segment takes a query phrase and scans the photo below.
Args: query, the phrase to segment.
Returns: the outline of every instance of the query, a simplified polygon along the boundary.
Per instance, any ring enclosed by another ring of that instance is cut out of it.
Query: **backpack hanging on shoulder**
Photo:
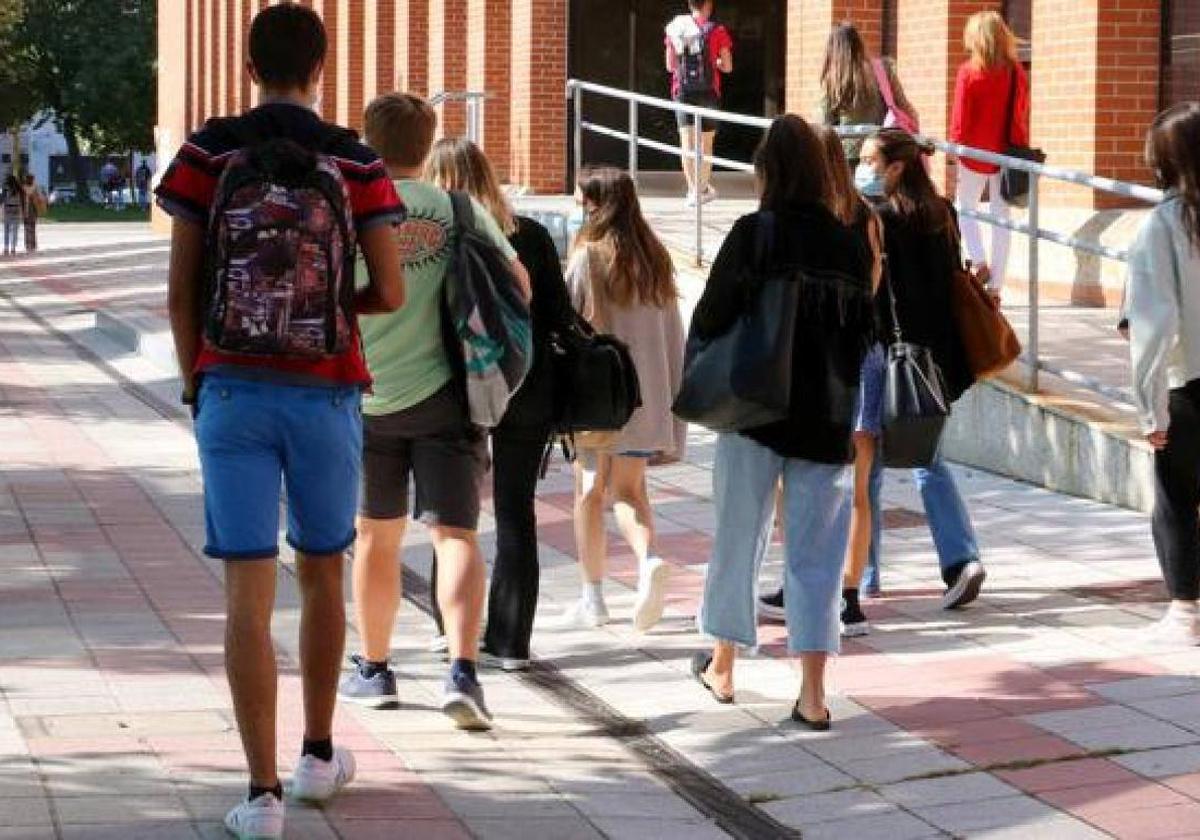
[[[711,95],[715,93],[714,69],[709,47],[710,36],[716,25],[710,21],[698,25],[698,33],[684,43],[684,49],[678,56],[676,72],[678,79],[680,93],[685,96],[698,96]]]
[[[228,163],[218,183],[208,226],[204,332],[205,342],[221,351],[266,357],[314,359],[336,356],[348,351],[353,340],[354,265],[356,244],[348,187],[334,159],[283,138],[260,140],[246,129],[229,126],[243,145]],[[322,150],[342,135],[332,131]]]
[[[452,362],[464,383],[469,417],[472,423],[489,429],[501,422],[508,404],[532,366],[533,356],[532,320],[529,305],[522,297],[508,261],[495,244],[476,229],[471,199],[464,192],[450,192],[454,220],[454,247],[444,289],[443,301],[447,343]]]

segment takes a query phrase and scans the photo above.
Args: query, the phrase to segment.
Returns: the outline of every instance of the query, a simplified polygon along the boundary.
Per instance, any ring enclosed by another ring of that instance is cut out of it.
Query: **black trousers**
[[[1170,598],[1177,600],[1200,600],[1200,380],[1193,380],[1184,387],[1170,391],[1168,445],[1155,454],[1155,501],[1152,522],[1152,533],[1162,571]]]
[[[496,521],[497,540],[496,553],[491,576],[484,646],[491,654],[506,658],[528,658],[539,591],[540,571],[534,498],[549,429],[499,429],[492,434],[493,509]],[[439,632],[444,632],[436,594],[437,560],[435,555],[432,574],[435,617]]]

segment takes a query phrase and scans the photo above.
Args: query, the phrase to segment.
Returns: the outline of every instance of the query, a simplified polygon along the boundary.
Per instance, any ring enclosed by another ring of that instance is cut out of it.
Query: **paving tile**
[[[1200,677],[1169,675],[1156,675],[1106,683],[1093,684],[1089,687],[1091,691],[1110,700],[1127,704],[1133,701],[1145,700],[1191,694],[1200,694]]]
[[[807,840],[845,840],[850,837],[856,840],[925,840],[929,838],[945,838],[944,834],[926,822],[908,813],[897,812],[842,819],[806,827],[801,834]]]
[[[1189,798],[1163,785],[1147,780],[1136,782],[1108,783],[1038,793],[1039,797],[1048,803],[1077,815],[1088,817],[1101,813],[1123,813],[1152,809],[1156,810],[1189,803]]]
[[[1009,798],[1018,794],[1018,790],[990,775],[983,773],[971,773],[960,775],[906,782],[881,787],[878,792],[892,802],[910,809],[925,806],[935,806],[995,799]]]
[[[1018,826],[1056,815],[1055,809],[1031,797],[1018,795],[999,798],[982,799],[978,801],[911,807],[912,813],[929,823],[956,836],[970,835],[983,830]]]
[[[609,840],[725,840],[730,836],[711,822],[704,822],[652,819],[626,818],[605,819],[593,818],[591,823]]]
[[[63,825],[78,825],[157,822],[183,819],[189,816],[182,801],[177,798],[158,795],[153,797],[103,796],[56,797],[53,802],[57,820]]]
[[[534,837],[543,840],[603,840],[604,836],[590,823],[581,817],[573,819],[509,819],[475,818],[464,820],[467,829],[480,840],[529,840]],[[395,837],[395,834],[380,835],[380,837]]]
[[[780,822],[793,827],[803,827],[807,830],[818,823],[875,815],[890,815],[900,813],[899,809],[879,795],[861,788],[841,791],[801,796],[765,804],[761,808]]]
[[[1143,776],[1154,778],[1184,775],[1200,771],[1200,746],[1185,746],[1176,748],[1160,749],[1114,757],[1113,761]]]
[[[1104,840],[1113,836],[1082,821],[1062,814],[1055,815],[1024,821],[1019,825],[970,832],[970,837],[982,840]]]
[[[22,828],[37,829],[51,826],[52,822],[48,802],[44,796],[33,797],[11,798],[0,799],[0,824],[12,828]]]
[[[1027,792],[1036,793],[1114,783],[1136,783],[1140,780],[1138,776],[1109,759],[1087,758],[1078,760],[1057,762],[1023,769],[997,771],[998,778]]]

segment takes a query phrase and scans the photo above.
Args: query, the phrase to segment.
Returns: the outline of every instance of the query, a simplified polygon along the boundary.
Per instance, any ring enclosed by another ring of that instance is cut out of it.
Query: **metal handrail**
[[[491,96],[485,92],[477,91],[442,91],[429,96],[428,103],[435,108],[451,102],[464,102],[466,106],[466,138],[472,142],[477,144],[481,142],[483,121],[483,113],[486,101]]]
[[[573,149],[576,168],[582,163],[582,136],[584,131],[628,142],[628,172],[637,179],[639,149],[643,147],[677,155],[692,154],[697,173],[706,161],[744,172],[754,171],[749,163],[704,154],[699,137],[703,120],[767,129],[772,124],[770,119],[687,104],[571,78],[567,83],[566,93],[573,106]],[[1029,173],[1030,192],[1026,222],[1014,221],[977,210],[959,210],[961,215],[1024,234],[1030,241],[1028,264],[1029,310],[1028,338],[1022,359],[1028,364],[1027,388],[1037,391],[1039,370],[1044,369],[1108,396],[1114,389],[1087,376],[1044,364],[1039,358],[1039,242],[1044,240],[1092,255],[1124,262],[1129,258],[1125,250],[1040,227],[1040,188],[1043,177],[1157,205],[1164,198],[1163,191],[1144,185],[1114,180],[1079,171],[1020,159],[919,134],[918,139],[947,154]],[[684,114],[692,118],[696,139],[693,150],[643,138],[638,133],[638,105]],[[583,97],[585,93],[626,101],[629,105],[628,128],[624,131],[583,120]],[[703,203],[696,200],[694,256],[697,267],[703,264]],[[875,125],[834,126],[840,136],[866,136],[878,130]]]

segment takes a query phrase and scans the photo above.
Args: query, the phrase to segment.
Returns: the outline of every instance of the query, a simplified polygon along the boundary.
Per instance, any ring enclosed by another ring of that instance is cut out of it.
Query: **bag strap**
[[[1015,119],[1015,105],[1018,82],[1017,70],[1015,64],[1010,68],[1010,86],[1007,109],[1007,116],[1005,140],[1008,146],[1012,146],[1012,130]]]
[[[903,340],[902,332],[898,315],[897,303],[892,281],[892,276],[888,256],[886,252],[882,253],[883,275],[883,281],[886,285],[888,294],[890,311],[893,324],[893,335],[896,343],[901,343]]]
[[[897,112],[893,89],[891,83],[887,70],[881,58],[875,58],[870,61],[878,87],[888,110],[893,113]]]
[[[760,270],[765,270],[770,256],[773,250],[775,235],[775,215],[773,211],[765,210],[760,213],[759,225],[757,226],[755,242],[754,263],[755,267]]]
[[[475,223],[472,201],[467,193],[460,191],[449,191],[452,212],[454,233],[459,237],[465,232],[474,229]]]

